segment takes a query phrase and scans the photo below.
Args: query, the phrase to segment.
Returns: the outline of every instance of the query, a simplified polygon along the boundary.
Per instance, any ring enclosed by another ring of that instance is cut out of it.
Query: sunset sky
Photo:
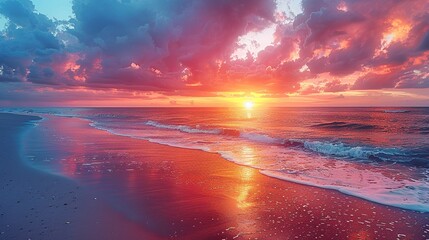
[[[417,0],[305,0],[301,1],[273,0],[76,0],[0,0],[0,106],[229,106],[250,100],[262,106],[429,106],[429,1]]]

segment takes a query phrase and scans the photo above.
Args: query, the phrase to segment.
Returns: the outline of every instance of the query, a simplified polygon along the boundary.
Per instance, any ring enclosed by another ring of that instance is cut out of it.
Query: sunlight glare
[[[255,104],[251,101],[248,101],[244,102],[244,107],[248,110],[252,109],[254,105]]]

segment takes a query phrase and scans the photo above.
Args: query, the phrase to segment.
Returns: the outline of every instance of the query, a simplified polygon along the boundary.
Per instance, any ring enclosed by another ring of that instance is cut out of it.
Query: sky
[[[258,106],[429,106],[429,2],[418,0],[204,0],[106,0],[102,1],[86,0],[0,0],[0,106],[235,106],[251,100]]]

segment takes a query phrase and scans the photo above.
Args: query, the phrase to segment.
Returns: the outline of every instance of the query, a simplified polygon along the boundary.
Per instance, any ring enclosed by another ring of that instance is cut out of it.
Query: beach
[[[28,166],[21,157],[20,152],[22,148],[22,138],[29,129],[35,127],[30,121],[40,120],[39,117],[5,114],[1,113],[0,118],[0,142],[1,146],[0,155],[1,166],[0,171],[0,239],[118,239],[122,238],[129,239],[158,239],[142,227],[127,219],[117,212],[112,210],[106,203],[101,200],[97,199],[97,194],[75,182],[60,176],[56,176],[42,172]]]
[[[302,185],[269,177],[260,173],[257,169],[232,163],[222,158],[219,154],[162,145],[139,139],[116,135],[91,127],[89,121],[70,117],[47,116],[35,126],[28,122],[38,118],[8,114],[0,114],[1,128],[1,159],[0,239],[425,239],[429,238],[429,214],[387,206],[343,194],[337,191]]]
[[[166,239],[189,240],[238,240],[251,239],[284,240],[429,240],[429,1],[369,0],[350,1],[304,0],[177,0],[171,1],[139,0],[0,0],[0,240],[151,240]]]

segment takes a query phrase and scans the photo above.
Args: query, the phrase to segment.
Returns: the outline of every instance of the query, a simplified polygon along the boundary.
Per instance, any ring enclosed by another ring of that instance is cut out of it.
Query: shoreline
[[[77,118],[53,117],[42,123],[49,127],[48,131],[35,134],[29,139],[36,139],[44,136],[49,145],[37,147],[58,149],[70,156],[60,163],[64,175],[88,185],[115,209],[139,226],[164,237],[183,239],[214,238],[232,238],[238,236],[249,238],[263,238],[267,236],[280,239],[295,237],[306,239],[320,238],[326,236],[348,238],[353,236],[378,238],[386,235],[387,239],[408,236],[400,239],[424,239],[426,233],[429,229],[427,225],[429,214],[415,212],[382,205],[343,194],[335,190],[328,190],[284,181],[266,176],[255,169],[239,165],[225,160],[218,154],[195,150],[172,147],[137,139],[115,135],[89,126],[87,121]],[[52,133],[70,138],[63,141],[52,141]],[[74,143],[77,149],[70,149],[70,143]]]
[[[145,141],[149,143],[173,148],[184,149],[189,149],[194,151],[198,151],[204,153],[215,154],[225,161],[229,162],[242,167],[246,167],[251,168],[257,170],[261,174],[267,177],[282,181],[298,184],[307,187],[315,187],[320,189],[336,191],[342,194],[352,197],[359,198],[359,199],[388,207],[392,207],[397,208],[402,210],[411,211],[419,213],[429,213],[429,209],[421,204],[405,204],[401,203],[387,204],[383,202],[376,198],[372,198],[368,196],[360,195],[352,191],[347,189],[343,189],[332,185],[326,186],[305,181],[285,177],[280,175],[274,171],[266,170],[261,169],[250,165],[243,164],[233,160],[230,160],[225,156],[218,152],[205,150],[200,148],[190,148],[172,145],[165,143],[160,143],[158,142],[123,134],[118,134],[111,130],[96,126],[97,123],[91,120],[77,117],[71,117],[85,121],[89,122],[89,126],[98,130],[103,131],[115,136],[131,138],[136,140]]]
[[[3,192],[0,196],[0,239],[92,239],[96,238],[111,239],[118,239],[123,237],[127,239],[140,239],[135,236],[146,236],[150,239],[158,239],[154,235],[126,219],[111,208],[103,200],[96,200],[97,194],[92,193],[88,188],[68,179],[43,172],[28,166],[23,160],[21,154],[22,141],[21,137],[26,135],[33,125],[32,121],[41,120],[36,117],[16,114],[0,113],[0,128],[2,133],[0,137],[0,159],[1,163],[0,172],[0,188]],[[113,231],[109,226],[116,226],[120,228]]]

